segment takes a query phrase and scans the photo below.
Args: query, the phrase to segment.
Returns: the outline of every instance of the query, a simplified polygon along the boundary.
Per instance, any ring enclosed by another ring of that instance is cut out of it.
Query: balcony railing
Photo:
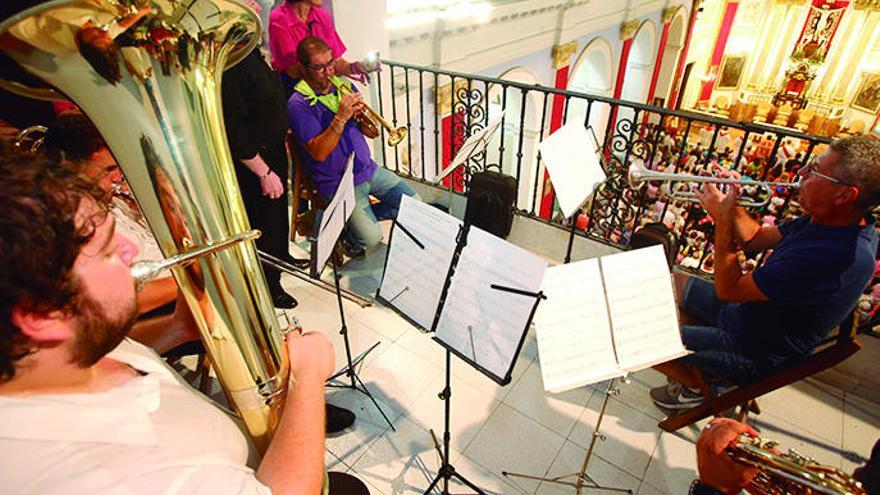
[[[757,180],[796,181],[796,170],[820,152],[829,139],[801,133],[784,127],[731,121],[720,117],[674,110],[588,94],[383,60],[386,68],[377,78],[373,90],[378,99],[378,110],[395,126],[404,126],[410,132],[397,149],[382,144],[379,154],[385,166],[403,176],[430,184],[453,159],[467,137],[485,127],[502,109],[506,110],[501,126],[485,151],[472,157],[442,185],[466,193],[470,177],[478,171],[494,169],[517,179],[518,193],[515,206],[518,213],[563,228],[577,221],[577,234],[625,248],[634,230],[648,222],[664,222],[679,235],[678,264],[691,269],[712,272],[712,225],[699,205],[663,198],[655,184],[635,190],[627,182],[627,170],[635,162],[650,169],[693,174],[716,173],[719,166]],[[563,219],[545,185],[545,170],[536,146],[555,129],[573,119],[592,129],[600,142],[602,163],[608,178],[576,219]],[[767,206],[752,210],[770,224],[801,212],[788,189],[780,188]]]

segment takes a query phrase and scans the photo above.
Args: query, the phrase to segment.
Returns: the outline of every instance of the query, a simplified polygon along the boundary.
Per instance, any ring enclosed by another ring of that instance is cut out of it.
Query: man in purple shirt
[[[335,76],[334,60],[328,45],[320,39],[308,36],[297,46],[297,55],[304,69],[303,79],[298,83],[288,102],[288,111],[294,136],[300,145],[300,155],[321,197],[330,200],[337,189],[349,156],[354,155],[353,166],[356,206],[349,219],[343,241],[349,253],[362,255],[365,249],[381,243],[382,233],[377,221],[396,217],[402,195],[416,196],[412,189],[391,172],[378,166],[372,159],[366,141],[352,116],[365,108],[362,98],[349,82]],[[338,86],[345,86],[352,91],[341,95]],[[377,198],[380,202],[371,206],[370,196]]]

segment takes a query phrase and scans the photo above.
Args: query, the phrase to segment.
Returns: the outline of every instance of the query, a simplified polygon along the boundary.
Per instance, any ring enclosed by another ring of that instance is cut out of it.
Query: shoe
[[[354,476],[346,473],[329,471],[328,473],[329,489],[328,491],[329,495],[369,495],[370,492],[367,486],[360,480]]]
[[[653,403],[661,408],[671,410],[680,410],[689,409],[697,406],[703,401],[703,397],[698,391],[694,391],[677,383],[670,383],[670,384],[651,389],[650,393]]]
[[[288,255],[282,258],[285,262],[299,269],[303,270],[309,268],[311,264],[311,260],[307,259],[302,259],[296,258],[288,254]]]
[[[327,403],[325,408],[326,414],[326,426],[325,430],[327,434],[333,434],[338,433],[352,426],[356,418],[355,414],[351,411],[347,409],[335,406],[331,404]]]
[[[355,244],[344,239],[342,239],[341,242],[344,254],[348,257],[352,259],[360,260],[365,258],[366,254],[366,247]]]
[[[284,309],[292,309],[298,307],[298,301],[291,295],[282,290],[272,291],[272,296],[273,306],[277,308]]]

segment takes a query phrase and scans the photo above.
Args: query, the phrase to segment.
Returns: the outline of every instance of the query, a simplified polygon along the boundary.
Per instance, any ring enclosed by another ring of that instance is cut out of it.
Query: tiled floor
[[[345,301],[344,308],[354,356],[379,341],[360,369],[360,376],[397,429],[393,432],[367,397],[349,389],[328,389],[328,401],[354,410],[359,417],[353,430],[327,440],[327,468],[355,473],[369,484],[374,494],[424,493],[440,465],[431,438],[432,429],[440,440],[443,429],[443,404],[437,395],[444,386],[444,350],[423,333],[379,303],[365,309]],[[556,494],[575,493],[570,487],[501,475],[505,471],[555,477],[579,470],[605,395],[606,382],[556,395],[543,392],[534,333],[530,332],[509,384],[503,388],[455,358],[452,363],[451,459],[457,471],[488,493],[518,494],[523,493]],[[627,488],[638,494],[684,494],[696,475],[694,443],[702,424],[671,434],[657,428],[657,421],[663,417],[648,399],[648,389],[664,382],[664,378],[650,369],[635,374],[610,399],[588,473],[599,484]],[[855,398],[808,380],[772,393],[760,402],[764,412],[752,422],[764,435],[830,465],[850,470],[863,461],[880,432],[880,405]],[[336,346],[338,366],[344,365],[345,356],[335,295],[285,274],[283,282],[301,302],[294,312],[307,330],[326,332]],[[349,263],[342,272],[344,286],[370,298],[380,283],[384,249],[362,261]],[[451,493],[473,493],[455,481]],[[324,277],[332,281],[329,268]]]

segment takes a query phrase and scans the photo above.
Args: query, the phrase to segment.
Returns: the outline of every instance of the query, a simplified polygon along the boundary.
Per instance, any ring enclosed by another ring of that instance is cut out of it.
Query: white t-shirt
[[[106,392],[0,398],[0,493],[52,495],[57,494],[182,494],[272,494],[269,489],[256,480],[253,470],[246,466],[249,451],[247,439],[234,421],[224,412],[183,382],[152,350],[127,339],[107,356],[146,373]]]

